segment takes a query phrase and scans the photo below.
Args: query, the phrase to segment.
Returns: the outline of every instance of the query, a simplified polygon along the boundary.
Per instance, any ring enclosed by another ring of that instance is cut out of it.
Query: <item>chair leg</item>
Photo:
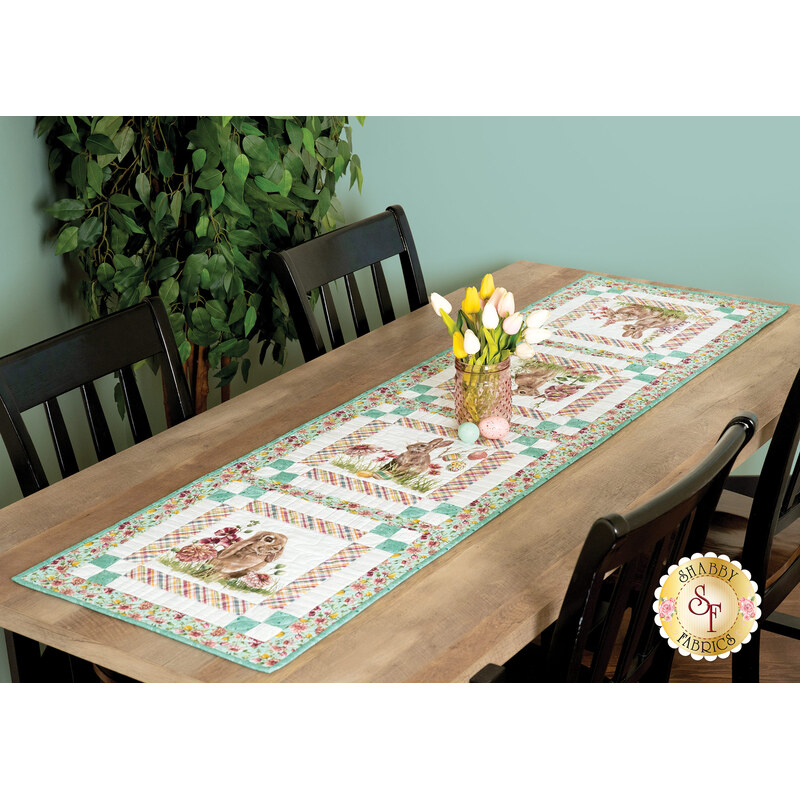
[[[751,641],[744,645],[740,651],[732,655],[732,682],[738,683],[743,682],[759,682],[760,678],[759,670],[760,650],[760,640],[761,630],[760,628],[752,634]]]
[[[40,649],[38,642],[18,634],[5,630],[5,639],[12,682],[17,683],[25,682],[30,683],[42,682]]]

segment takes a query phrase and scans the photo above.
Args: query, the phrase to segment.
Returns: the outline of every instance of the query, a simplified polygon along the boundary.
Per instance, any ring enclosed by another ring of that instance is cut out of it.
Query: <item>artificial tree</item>
[[[250,342],[257,336],[262,345],[259,356],[262,363],[268,349],[277,363],[285,363],[287,340],[297,337],[279,286],[265,266],[268,252],[301,243],[345,221],[335,190],[338,180],[349,170],[350,186],[363,180],[359,158],[352,151],[352,130],[347,117],[103,117],[44,117],[37,119],[37,131],[49,147],[49,167],[63,196],[46,210],[60,223],[54,232],[56,253],[74,259],[84,272],[79,293],[92,319],[139,302],[146,296],[158,294],[168,308],[172,327],[193,388],[198,412],[206,408],[209,368],[215,371],[225,398],[237,370],[248,380]]]

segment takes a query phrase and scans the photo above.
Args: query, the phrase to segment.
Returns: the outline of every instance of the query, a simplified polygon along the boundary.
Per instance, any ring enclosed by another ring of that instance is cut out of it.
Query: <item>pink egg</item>
[[[472,452],[466,457],[470,460],[480,460],[487,457],[488,453],[485,451],[479,451],[475,452]]]
[[[479,428],[481,435],[488,439],[501,439],[506,436],[510,428],[509,423],[505,418],[498,416],[482,419],[479,424]]]

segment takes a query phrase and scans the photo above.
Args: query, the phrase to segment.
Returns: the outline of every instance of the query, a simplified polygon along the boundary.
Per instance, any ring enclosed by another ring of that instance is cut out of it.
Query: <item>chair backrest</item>
[[[800,462],[796,463],[800,438],[800,372],[798,372],[788,394],[765,458],[755,490],[741,557],[743,567],[749,570],[761,593],[762,618],[766,619],[800,582],[800,549],[796,550],[775,576],[767,574],[774,538],[800,517]]]
[[[711,453],[698,466],[672,486],[641,506],[624,515],[610,515],[599,519],[593,524],[577,562],[550,643],[546,659],[546,680],[555,681],[613,681],[668,680],[674,651],[662,638],[653,620],[654,593],[667,569],[684,556],[691,556],[703,543],[724,482],[737,455],[754,433],[757,422],[753,415],[743,414],[729,422]],[[613,675],[607,676],[611,656],[621,636],[622,641]]]
[[[386,324],[396,318],[381,261],[399,254],[410,310],[415,310],[429,302],[415,246],[405,214],[401,206],[393,205],[384,212],[325,234],[292,248],[270,254],[267,264],[276,275],[285,295],[305,359],[310,360],[324,353],[325,345],[309,299],[309,293],[318,288],[327,329],[333,349],[345,343],[329,284],[343,277],[357,337],[367,333],[369,326],[354,273],[368,266],[371,272],[382,322]]]
[[[159,298],[147,298],[142,303],[90,322],[4,357],[0,359],[0,430],[24,497],[47,486],[48,482],[39,457],[21,415],[29,409],[43,404],[62,477],[78,472],[76,458],[57,399],[61,395],[79,387],[97,457],[101,460],[115,453],[114,445],[93,381],[111,373],[118,373],[126,410],[134,441],[138,443],[151,435],[151,430],[131,365],[148,357],[156,356],[160,359],[166,404],[172,423],[184,420],[194,415],[193,404],[165,308]]]

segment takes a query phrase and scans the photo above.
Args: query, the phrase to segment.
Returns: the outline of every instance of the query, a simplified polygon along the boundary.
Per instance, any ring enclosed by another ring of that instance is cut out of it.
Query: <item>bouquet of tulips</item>
[[[501,287],[495,288],[493,276],[486,273],[479,288],[468,287],[455,321],[451,318],[452,306],[442,295],[433,292],[430,299],[433,309],[443,320],[452,338],[454,355],[464,363],[475,366],[501,363],[512,354],[527,359],[533,355],[532,345],[549,337],[550,332],[541,327],[549,312],[545,310],[534,311],[525,317],[515,309],[514,295]]]

